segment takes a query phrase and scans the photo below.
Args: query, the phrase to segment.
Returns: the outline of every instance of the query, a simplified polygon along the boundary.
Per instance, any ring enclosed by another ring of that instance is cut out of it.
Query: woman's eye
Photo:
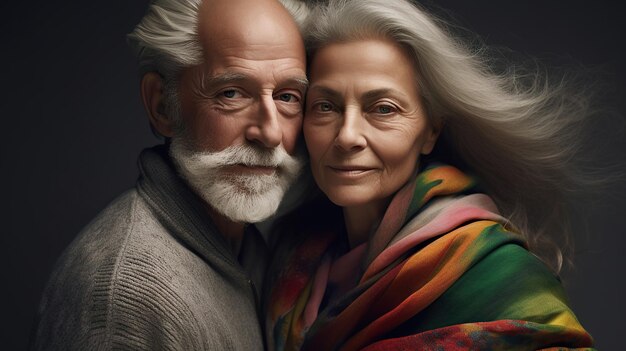
[[[375,112],[381,114],[389,114],[394,112],[394,108],[392,106],[386,105],[380,105],[375,108]]]
[[[317,104],[316,109],[317,110],[321,112],[327,112],[332,111],[333,107],[332,104],[326,102],[322,102],[322,103]]]

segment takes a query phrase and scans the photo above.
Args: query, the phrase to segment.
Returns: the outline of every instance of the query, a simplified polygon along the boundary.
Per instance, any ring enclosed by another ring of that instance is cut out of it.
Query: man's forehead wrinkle
[[[203,74],[208,75],[216,75],[228,72],[247,74],[249,75],[278,74],[282,76],[286,75],[306,77],[305,64],[298,56],[280,58],[266,57],[259,55],[255,57],[240,57],[246,55],[236,55],[225,57],[219,56],[206,61],[203,65]]]
[[[289,39],[279,40],[274,36],[268,35],[264,37],[246,40],[242,35],[241,40],[217,35],[209,37],[203,41],[202,50],[206,58],[218,54],[223,60],[254,59],[262,59],[267,56],[274,58],[278,61],[282,61],[292,59],[303,60],[305,53],[304,47],[299,47],[298,42]],[[275,57],[277,52],[281,53],[279,58]]]
[[[239,43],[225,42],[225,45],[216,44],[203,50],[206,58],[218,56],[220,61],[228,61],[232,62],[252,60],[263,60],[267,58],[279,63],[291,60],[296,60],[300,61],[304,60],[305,56],[304,50],[298,50],[288,43],[275,44],[271,43],[265,44],[253,44],[243,45]],[[280,51],[280,56],[275,55]]]
[[[260,46],[258,50],[243,47],[240,49],[234,47],[227,49],[221,48],[214,50],[208,50],[205,59],[203,66],[203,71],[207,74],[211,75],[220,74],[227,71],[240,72],[247,74],[255,75],[263,73],[283,73],[285,75],[306,77],[306,59],[303,54],[296,50],[284,50],[280,51],[273,50],[267,50],[267,47]],[[259,70],[260,68],[261,72],[254,72]],[[280,55],[275,54],[280,52]]]

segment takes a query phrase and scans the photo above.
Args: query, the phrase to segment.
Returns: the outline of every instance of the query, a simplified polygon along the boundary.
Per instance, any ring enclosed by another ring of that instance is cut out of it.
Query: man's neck
[[[206,205],[205,207],[208,213],[216,227],[219,233],[224,236],[226,240],[227,240],[232,251],[236,257],[239,255],[245,227],[245,223],[235,222],[225,217],[210,206]]]

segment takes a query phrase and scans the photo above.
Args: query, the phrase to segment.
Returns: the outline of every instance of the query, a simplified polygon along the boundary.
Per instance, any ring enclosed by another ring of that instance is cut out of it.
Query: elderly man
[[[141,94],[153,131],[165,137],[165,144],[143,151],[139,158],[140,177],[135,188],[122,195],[89,224],[62,256],[44,293],[32,347],[36,349],[77,349],[259,350],[264,348],[258,312],[258,296],[266,259],[263,240],[255,228],[246,224],[264,220],[274,213],[286,190],[298,175],[302,163],[296,156],[296,146],[302,120],[302,104],[306,87],[304,47],[294,18],[302,9],[298,3],[281,4],[275,0],[155,0],[129,39],[137,52],[142,73]]]

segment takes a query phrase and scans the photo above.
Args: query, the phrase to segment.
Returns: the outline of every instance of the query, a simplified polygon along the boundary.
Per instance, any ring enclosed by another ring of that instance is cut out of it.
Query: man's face
[[[190,183],[215,209],[237,221],[256,221],[270,214],[250,216],[228,215],[262,206],[276,209],[284,192],[297,173],[287,169],[292,160],[282,161],[295,153],[297,141],[301,129],[304,97],[306,90],[305,57],[303,45],[297,28],[283,9],[268,1],[235,1],[233,6],[226,8],[223,1],[216,1],[207,13],[202,8],[199,17],[199,36],[204,50],[204,61],[201,65],[183,70],[179,82],[180,109],[179,114],[181,127],[173,138],[173,155],[181,169],[193,153],[218,154],[219,164],[209,162],[203,166],[191,165],[181,172]],[[228,197],[239,196],[264,198],[264,201],[252,201],[242,208],[227,210],[221,208]],[[211,198],[220,189],[229,188],[237,194],[228,193],[218,199]],[[282,191],[276,193],[274,183],[281,184]],[[214,184],[206,184],[206,178],[215,179]],[[227,162],[223,162],[223,155],[230,155]],[[272,193],[271,199],[265,198],[264,193]],[[286,151],[283,156],[269,155]],[[233,154],[231,150],[240,150]]]
[[[199,10],[199,36],[204,52],[204,64],[183,71],[179,83],[182,122],[187,141],[199,151],[219,151],[231,146],[247,144],[254,145],[262,149],[272,149],[282,145],[288,153],[293,154],[301,128],[304,96],[306,88],[305,54],[302,41],[295,25],[290,18],[284,18],[286,13],[276,14],[275,5],[268,9],[271,1],[234,1],[233,6],[225,6],[224,1],[215,1]],[[261,7],[266,13],[260,12],[254,7]]]

